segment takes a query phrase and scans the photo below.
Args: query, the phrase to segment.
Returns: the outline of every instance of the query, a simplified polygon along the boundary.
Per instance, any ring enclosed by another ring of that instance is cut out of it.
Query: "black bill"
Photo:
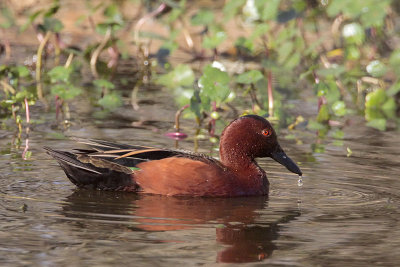
[[[284,166],[290,171],[299,175],[302,176],[302,173],[299,167],[294,163],[292,159],[289,158],[283,150],[279,147],[275,152],[271,153],[271,158],[273,159]]]

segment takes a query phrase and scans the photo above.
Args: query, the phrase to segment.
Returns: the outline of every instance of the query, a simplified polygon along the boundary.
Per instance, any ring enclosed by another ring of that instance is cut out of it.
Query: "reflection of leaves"
[[[329,120],[329,110],[327,105],[325,104],[323,105],[321,105],[319,112],[317,116],[317,122],[321,123]]]
[[[114,110],[114,109],[119,107],[122,106],[123,102],[120,96],[120,95],[115,92],[113,92],[106,95],[97,102],[104,108],[110,110]]]
[[[101,88],[110,89],[114,89],[115,87],[115,85],[109,81],[107,80],[101,79],[97,79],[93,81],[93,83],[96,87]]]
[[[373,119],[371,120],[366,124],[367,126],[375,128],[381,131],[385,131],[386,129],[386,119],[380,118],[376,119]]]

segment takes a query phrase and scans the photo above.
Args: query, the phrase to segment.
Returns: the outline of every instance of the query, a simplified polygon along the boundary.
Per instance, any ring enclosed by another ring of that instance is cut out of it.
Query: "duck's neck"
[[[250,195],[257,194],[261,194],[263,195],[268,194],[269,187],[269,183],[265,172],[257,163],[250,153],[242,150],[242,146],[240,144],[236,144],[226,142],[220,146],[220,160],[223,165],[229,168],[232,172],[236,174],[236,178],[241,185],[245,192]]]
[[[240,185],[243,191],[243,195],[267,195],[269,190],[269,182],[266,174],[264,170],[259,166],[255,160],[240,154],[232,153],[221,153],[220,155],[221,163],[223,164],[231,171],[235,174],[235,178]]]

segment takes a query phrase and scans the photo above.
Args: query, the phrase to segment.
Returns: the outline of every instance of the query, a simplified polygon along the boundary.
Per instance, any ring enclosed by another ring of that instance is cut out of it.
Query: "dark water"
[[[113,117],[102,121],[87,117],[73,120],[71,127],[64,131],[51,126],[54,114],[36,115],[47,120],[33,126],[29,138],[30,150],[33,154],[30,160],[22,160],[21,152],[11,144],[13,132],[0,130],[0,217],[0,261],[2,266],[97,266],[124,265],[133,266],[214,265],[218,263],[248,263],[252,265],[301,266],[396,266],[400,261],[400,164],[399,133],[394,131],[383,133],[362,126],[361,118],[353,117],[353,125],[344,128],[345,136],[342,147],[329,137],[319,142],[325,145],[325,153],[311,153],[311,144],[317,142],[314,133],[304,129],[297,130],[303,144],[281,138],[281,144],[292,158],[300,163],[304,174],[302,188],[297,185],[298,178],[270,159],[261,159],[260,163],[267,171],[271,186],[270,197],[226,198],[181,198],[94,191],[77,190],[68,180],[60,168],[42,149],[43,145],[69,149],[74,143],[66,139],[59,139],[60,135],[95,138],[157,146],[173,146],[174,142],[163,137],[163,133],[171,129],[175,107],[167,101],[157,101],[167,97],[167,93],[158,91],[142,92],[143,105],[139,112],[130,111],[129,107]],[[183,148],[192,149],[193,143],[189,140],[180,144]],[[203,141],[202,151],[210,150],[208,143]],[[353,154],[347,158],[346,147],[352,148]],[[71,107],[83,109],[81,103],[74,103]],[[134,128],[127,118],[137,121]],[[304,107],[310,104],[300,101]]]

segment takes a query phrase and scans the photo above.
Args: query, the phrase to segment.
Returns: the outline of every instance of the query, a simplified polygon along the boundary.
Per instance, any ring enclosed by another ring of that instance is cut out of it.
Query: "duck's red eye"
[[[262,134],[265,136],[270,136],[271,135],[271,131],[267,129],[263,129]]]

